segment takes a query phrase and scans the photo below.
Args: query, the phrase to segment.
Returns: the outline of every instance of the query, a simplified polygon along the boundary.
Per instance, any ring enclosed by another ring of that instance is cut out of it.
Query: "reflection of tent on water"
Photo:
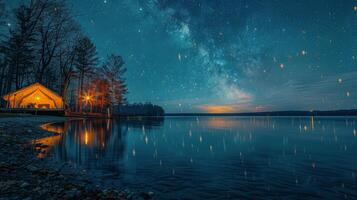
[[[32,108],[55,109],[62,109],[63,107],[63,101],[61,97],[56,93],[49,89],[39,83],[35,83],[25,87],[24,87],[16,91],[10,93],[2,97],[6,101],[7,101],[8,108]]]

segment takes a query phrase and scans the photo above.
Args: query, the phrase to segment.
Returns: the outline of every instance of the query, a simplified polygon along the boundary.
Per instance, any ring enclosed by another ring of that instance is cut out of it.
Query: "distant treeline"
[[[169,116],[357,116],[357,109],[352,109],[348,110],[342,110],[322,111],[281,111],[261,112],[257,112],[237,113],[168,113],[164,115]]]
[[[125,116],[163,116],[165,113],[163,108],[157,105],[154,105],[150,103],[140,104],[131,104],[121,105],[117,106],[114,110],[114,115]]]

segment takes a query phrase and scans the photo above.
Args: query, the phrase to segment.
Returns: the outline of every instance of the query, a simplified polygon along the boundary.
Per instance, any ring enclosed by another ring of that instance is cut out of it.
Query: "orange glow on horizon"
[[[204,105],[198,106],[199,109],[207,113],[213,113],[211,114],[218,113],[229,113],[256,112],[261,112],[265,111],[267,107],[262,105],[254,106],[247,103],[244,103],[240,104],[235,104],[217,105]]]
[[[202,105],[204,106],[200,106],[199,108],[204,111],[210,113],[228,113],[237,112],[239,110],[237,105]]]

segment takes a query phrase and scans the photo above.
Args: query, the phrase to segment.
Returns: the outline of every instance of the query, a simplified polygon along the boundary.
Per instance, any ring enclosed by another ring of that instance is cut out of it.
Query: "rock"
[[[30,184],[26,182],[24,182],[19,186],[22,188],[28,187]]]
[[[133,199],[134,194],[132,193],[128,193],[126,196],[127,199]]]
[[[34,166],[30,165],[29,164],[26,168],[29,172],[33,172],[38,171],[38,168]]]
[[[144,198],[145,199],[152,199],[154,195],[154,192],[150,191],[148,192],[144,192],[140,193],[140,196]]]
[[[0,184],[0,192],[6,191],[14,185],[16,184],[16,181],[10,180],[12,181],[1,181]]]
[[[65,192],[65,196],[63,197],[70,199],[74,198],[79,196],[80,193],[81,192],[76,189],[73,189]]]
[[[28,129],[27,131],[28,133],[32,133],[32,130]]]
[[[34,192],[40,191],[42,189],[39,187],[35,187],[37,188],[33,189]]]

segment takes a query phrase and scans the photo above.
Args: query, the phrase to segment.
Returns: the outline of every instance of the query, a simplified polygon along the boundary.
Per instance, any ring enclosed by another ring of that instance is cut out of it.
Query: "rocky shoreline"
[[[16,116],[0,115],[0,199],[24,199],[28,200],[33,199],[124,199],[150,199],[154,196],[152,192],[146,192],[138,194],[124,188],[106,188],[96,185],[87,178],[85,170],[76,169],[67,163],[63,164],[54,164],[41,158],[37,158],[36,155],[41,149],[41,144],[37,144],[31,141],[56,134],[45,131],[40,128],[41,124],[53,122],[60,122],[67,119],[63,117],[35,116],[29,115]]]

